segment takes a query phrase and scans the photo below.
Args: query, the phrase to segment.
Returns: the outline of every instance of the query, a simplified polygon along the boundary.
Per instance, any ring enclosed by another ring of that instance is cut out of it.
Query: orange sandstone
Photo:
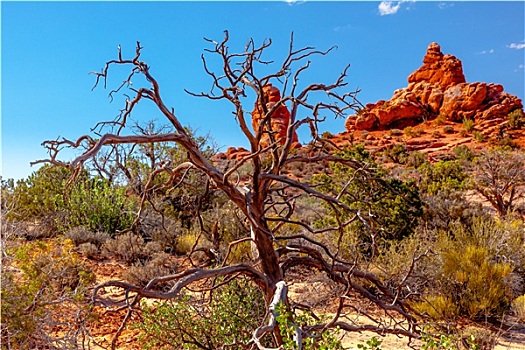
[[[252,127],[256,134],[260,136],[260,145],[265,148],[272,143],[272,139],[279,144],[283,146],[286,141],[287,135],[290,124],[290,113],[286,106],[281,101],[281,95],[279,89],[270,84],[266,84],[263,88],[263,95],[262,97],[265,109],[259,100],[256,102],[252,114]],[[296,132],[294,130],[292,137],[292,147],[297,148],[300,146]]]
[[[431,43],[428,47],[421,67],[408,76],[408,87],[396,90],[390,100],[367,104],[357,115],[350,116],[345,123],[345,127],[348,131],[357,130],[381,130],[406,125],[414,125],[424,120],[434,118],[441,115],[449,121],[460,122],[465,119],[470,119],[479,122],[488,120],[503,119],[511,112],[518,109],[524,110],[522,101],[514,95],[505,92],[502,86],[498,84],[477,82],[467,83],[463,73],[462,62],[454,56],[442,54],[440,46],[436,43]]]

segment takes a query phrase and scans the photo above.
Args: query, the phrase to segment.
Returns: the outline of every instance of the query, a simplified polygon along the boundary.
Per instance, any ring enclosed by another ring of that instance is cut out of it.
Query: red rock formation
[[[250,155],[249,151],[242,147],[237,148],[233,147],[228,147],[226,151],[227,152],[220,152],[215,155],[214,154],[213,161],[218,162],[222,160],[240,160]]]
[[[452,85],[466,82],[462,67],[461,61],[454,56],[450,55],[443,55],[441,51],[440,46],[436,43],[432,43],[428,46],[426,54],[423,60],[423,65],[409,76],[408,79],[409,84],[412,83],[425,82],[437,85],[441,88],[444,89]]]
[[[502,86],[497,84],[476,83],[466,83],[462,68],[462,61],[451,55],[443,55],[437,43],[431,43],[428,48],[421,67],[408,76],[408,87],[395,91],[390,101],[380,101],[366,105],[357,115],[349,117],[344,125],[347,130],[379,130],[405,124],[416,124],[420,121],[442,115],[450,121],[459,122],[466,118],[479,122],[494,119],[505,119],[510,112],[517,109],[523,109],[522,101],[515,96],[504,92]]]
[[[270,116],[270,121],[271,129],[275,141],[277,141],[282,145],[284,145],[290,121],[290,113],[285,105],[280,103]],[[263,96],[267,112],[271,111],[281,99],[280,90],[271,84],[268,84],[263,87]],[[252,124],[253,130],[257,133],[259,129],[261,121],[264,119],[265,113],[259,100],[255,104],[252,114]],[[266,147],[271,143],[270,134],[266,125],[263,125],[260,143],[262,147]],[[294,131],[293,138],[293,147],[296,148],[300,147],[297,135]]]

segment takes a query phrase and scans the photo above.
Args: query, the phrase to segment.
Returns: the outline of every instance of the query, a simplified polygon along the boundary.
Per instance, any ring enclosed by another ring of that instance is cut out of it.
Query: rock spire
[[[271,132],[275,141],[282,145],[285,143],[290,121],[290,113],[286,106],[281,102],[281,95],[279,89],[270,84],[266,84],[263,88],[263,101],[264,101],[267,113],[273,110],[269,118]],[[261,123],[265,116],[265,112],[260,100],[257,100],[252,113],[252,128],[257,134]],[[260,142],[261,146],[264,147],[268,146],[271,142],[270,133],[267,126],[263,124],[262,129],[262,136]],[[300,147],[297,135],[294,130],[293,137],[293,147],[296,148]]]
[[[349,117],[344,125],[347,130],[379,130],[408,125],[414,125],[424,120],[431,119],[441,115],[449,121],[460,122],[465,119],[470,119],[476,122],[487,120],[499,119],[504,120],[509,113],[517,109],[523,109],[522,101],[514,95],[504,92],[503,86],[498,84],[477,82],[467,83],[463,73],[462,62],[454,56],[442,53],[439,44],[431,43],[428,47],[421,67],[408,76],[408,86],[395,91],[391,99],[387,101],[381,100],[375,103],[369,103],[356,115]]]

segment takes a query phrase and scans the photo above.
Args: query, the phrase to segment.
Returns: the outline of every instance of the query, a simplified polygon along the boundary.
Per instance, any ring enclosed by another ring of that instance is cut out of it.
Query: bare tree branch
[[[110,68],[117,66],[129,67],[129,72],[118,86],[109,92],[110,99],[119,94],[126,96],[124,107],[113,121],[101,122],[92,130],[97,136],[84,135],[74,141],[63,138],[44,142],[50,157],[32,164],[45,162],[67,167],[78,173],[93,158],[98,172],[110,178],[118,172],[133,184],[133,175],[126,167],[126,160],[132,157],[135,148],[150,149],[156,144],[174,142],[185,155],[174,165],[169,158],[162,161],[152,151],[146,157],[149,173],[140,177],[139,206],[136,226],[147,204],[159,214],[163,215],[151,198],[156,192],[180,190],[196,172],[202,179],[195,188],[195,219],[198,223],[199,237],[193,245],[190,255],[198,251],[213,255],[212,248],[198,246],[201,237],[208,237],[217,251],[221,233],[217,219],[204,219],[204,201],[214,191],[220,191],[234,206],[246,225],[246,235],[227,242],[225,257],[217,260],[217,267],[189,268],[178,273],[154,277],[143,287],[123,281],[108,281],[93,287],[92,302],[106,307],[111,311],[126,310],[126,316],[113,340],[113,345],[142,298],[178,300],[182,291],[194,287],[201,291],[212,290],[222,283],[215,283],[219,277],[228,281],[244,276],[252,279],[263,293],[267,304],[268,322],[254,331],[252,341],[259,349],[266,349],[260,340],[267,334],[274,334],[279,347],[281,340],[276,319],[278,303],[290,305],[287,293],[286,273],[296,265],[320,270],[346,291],[338,297],[338,311],[330,322],[308,326],[296,325],[295,340],[298,349],[302,347],[302,338],[309,336],[308,332],[337,327],[350,331],[371,330],[377,332],[413,336],[417,333],[413,316],[399,289],[395,292],[384,286],[376,276],[358,268],[356,261],[348,262],[340,257],[344,230],[357,219],[372,233],[367,217],[341,200],[350,182],[336,196],[323,193],[311,183],[287,176],[290,165],[340,163],[357,172],[367,172],[366,166],[354,160],[344,159],[330,152],[335,147],[318,136],[318,127],[328,116],[339,117],[361,105],[356,98],[357,91],[346,92],[348,65],[330,84],[314,83],[300,88],[299,80],[310,67],[310,59],[331,53],[336,47],[321,52],[312,47],[294,48],[294,37],[292,32],[288,51],[281,64],[272,72],[273,62],[262,57],[273,41],[266,40],[258,46],[250,39],[241,53],[230,53],[229,34],[226,30],[221,41],[203,39],[213,47],[204,51],[219,60],[221,69],[214,71],[207,55],[201,57],[205,74],[212,80],[210,92],[193,93],[187,91],[189,95],[214,101],[221,100],[229,102],[240,131],[250,145],[250,152],[237,160],[230,160],[226,167],[212,161],[202,150],[196,138],[182,125],[173,108],[168,108],[161,95],[158,81],[151,75],[149,66],[141,60],[142,45],[137,41],[134,58],[124,59],[119,46],[117,59],[107,61],[101,72],[96,73],[95,89],[103,78],[105,89]],[[352,290],[377,305],[391,319],[400,315],[408,324],[408,331],[396,326],[388,328],[384,324],[357,326],[342,321],[343,310],[347,309]],[[313,223],[297,219],[297,201],[304,197],[315,198],[334,210],[334,226],[313,229]],[[169,123],[169,128],[154,131],[132,123],[138,103],[152,103]],[[231,250],[244,242],[251,242],[253,253],[252,260],[231,265]],[[278,134],[272,127],[272,118],[284,107],[291,115],[284,133]],[[296,131],[303,127],[310,128],[313,142],[302,150],[296,148]],[[255,108],[261,116],[257,126],[251,123],[246,109],[248,92],[256,95]],[[275,80],[282,84],[282,96],[270,101],[265,90]],[[82,153],[69,163],[58,158],[64,148],[79,149]],[[335,248],[322,243],[318,237],[327,231],[336,233]],[[110,288],[124,291],[124,297],[105,296],[104,291]],[[132,87],[133,79],[139,76],[146,79],[145,87]],[[248,176],[235,178],[232,174],[238,174],[245,165],[251,167]],[[290,225],[300,229],[299,233],[290,234],[285,231]],[[363,282],[376,288],[378,296],[363,287]],[[270,72],[262,76],[258,71],[261,65]],[[135,135],[125,135],[126,129],[134,129]],[[167,291],[160,288],[168,284],[172,287]],[[402,282],[407,280],[411,267]],[[109,152],[101,151],[110,146]],[[107,169],[111,164],[116,169]]]

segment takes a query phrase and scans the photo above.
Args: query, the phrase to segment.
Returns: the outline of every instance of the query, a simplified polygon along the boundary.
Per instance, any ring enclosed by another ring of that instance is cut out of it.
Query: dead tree
[[[273,67],[276,63],[263,61],[263,53],[272,43],[270,39],[257,46],[251,39],[241,53],[229,53],[229,32],[225,32],[223,41],[205,40],[213,47],[206,51],[222,63],[220,72],[213,71],[206,56],[202,56],[204,70],[211,79],[213,88],[208,92],[188,94],[211,100],[225,100],[231,103],[234,117],[242,133],[249,143],[249,154],[235,161],[226,169],[220,168],[204,156],[195,140],[180,122],[173,109],[168,107],[161,94],[159,83],[152,75],[146,62],[141,61],[142,46],[137,42],[135,56],[126,60],[119,49],[117,59],[108,61],[102,71],[96,74],[96,86],[102,81],[105,85],[110,69],[115,66],[127,66],[131,71],[122,84],[110,92],[111,99],[120,90],[127,89],[133,93],[125,102],[125,106],[115,120],[100,125],[110,132],[101,133],[96,139],[88,135],[82,136],[75,141],[60,139],[45,142],[50,158],[43,161],[68,167],[78,172],[86,162],[106,147],[125,144],[149,144],[159,142],[175,142],[187,152],[187,161],[176,168],[168,166],[156,169],[150,176],[168,171],[172,187],[176,185],[188,166],[207,177],[210,185],[223,192],[247,218],[251,233],[231,245],[250,240],[256,252],[253,261],[235,264],[223,260],[222,265],[209,268],[192,268],[173,275],[154,277],[144,288],[120,281],[108,281],[94,287],[93,302],[128,311],[123,327],[142,298],[175,299],[183,289],[221,277],[234,278],[241,275],[251,278],[265,296],[269,315],[267,321],[253,332],[252,346],[262,349],[261,339],[268,334],[274,334],[278,346],[281,341],[275,319],[277,303],[283,302],[288,305],[294,303],[288,296],[286,275],[291,269],[299,266],[321,271],[342,287],[336,314],[330,322],[304,328],[297,325],[297,348],[301,348],[301,338],[308,337],[309,331],[339,327],[347,331],[372,331],[413,337],[417,336],[416,321],[400,290],[387,289],[373,274],[359,269],[355,261],[346,261],[329,247],[317,241],[314,236],[321,231],[294,218],[295,200],[300,196],[308,196],[327,203],[337,213],[347,213],[340,216],[336,215],[337,225],[323,230],[339,232],[356,220],[367,221],[360,213],[341,202],[335,197],[322,193],[306,182],[292,178],[284,171],[291,165],[301,163],[311,165],[329,162],[341,162],[352,168],[359,166],[356,162],[335,157],[329,150],[333,145],[318,135],[318,125],[328,116],[340,117],[360,106],[356,98],[357,91],[343,92],[347,85],[345,79],[349,66],[330,84],[314,84],[300,86],[299,79],[310,66],[310,59],[315,56],[324,56],[333,50],[319,51],[312,47],[295,49],[292,35],[286,57],[273,73],[259,76],[259,67]],[[131,135],[122,133],[130,125],[130,116],[138,103],[153,103],[173,127],[173,132],[150,135]],[[350,303],[355,292],[374,303],[394,322],[387,325],[371,316],[368,325],[353,324],[342,317],[345,312],[356,309]],[[271,126],[271,118],[278,107],[284,104],[290,108],[290,120],[285,137],[279,139]],[[250,126],[251,118],[246,108],[250,94],[255,97],[262,107],[264,116],[254,131]],[[263,89],[268,83],[280,84],[283,96],[278,103],[268,106]],[[301,127],[310,128],[311,142],[300,150],[294,150],[293,135]],[[70,163],[58,159],[59,150],[65,147],[77,148],[84,147],[85,151]],[[123,300],[107,300],[102,292],[107,287],[120,288],[126,293]],[[245,164],[252,165],[248,183],[239,184],[237,172]],[[148,83],[143,87],[130,87],[135,76],[142,76]],[[173,287],[167,292],[155,287],[166,282],[173,282]],[[285,229],[291,225],[299,226],[299,233],[290,236]],[[374,292],[363,286],[363,282],[374,287]],[[263,136],[270,140],[269,145],[262,142]]]
[[[514,210],[520,199],[524,198],[525,190],[525,156],[522,152],[518,151],[513,152],[505,149],[496,149],[482,152],[478,158],[474,161],[473,167],[473,173],[471,185],[473,189],[488,201],[497,212],[499,216],[504,217]]]

